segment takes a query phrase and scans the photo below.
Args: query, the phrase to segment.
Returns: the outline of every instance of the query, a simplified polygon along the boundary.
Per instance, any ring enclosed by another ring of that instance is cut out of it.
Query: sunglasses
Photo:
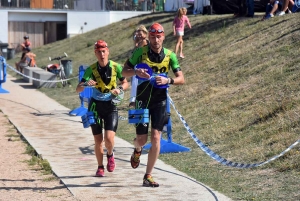
[[[164,33],[164,31],[160,29],[150,29],[149,32],[152,33]]]

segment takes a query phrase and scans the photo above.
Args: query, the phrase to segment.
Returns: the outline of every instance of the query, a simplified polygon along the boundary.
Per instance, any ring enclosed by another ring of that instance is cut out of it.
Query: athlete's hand
[[[98,83],[93,80],[91,79],[89,80],[83,84],[90,86],[94,86]]]
[[[121,90],[117,88],[110,91],[113,95],[115,95],[116,96],[121,93]]]
[[[163,85],[168,84],[168,78],[167,78],[163,76],[157,76],[155,77],[156,81],[156,84],[159,85]]]
[[[139,76],[141,78],[149,79],[150,77],[150,75],[146,72],[149,70],[140,68],[135,70],[137,71],[135,72],[137,76]]]

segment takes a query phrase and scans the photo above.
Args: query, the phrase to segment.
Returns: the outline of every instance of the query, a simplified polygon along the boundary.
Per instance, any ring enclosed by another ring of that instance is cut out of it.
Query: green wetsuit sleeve
[[[131,62],[129,63],[133,65],[131,66],[134,66],[140,62],[143,51],[143,49],[141,48],[137,48],[133,53],[131,57],[130,57],[128,61]]]
[[[117,64],[116,69],[117,74],[117,78],[120,80],[123,80],[124,77],[122,75],[122,66],[119,64]]]
[[[173,51],[170,56],[170,66],[174,73],[175,72],[176,72],[180,70],[180,67],[177,56],[176,55]]]
[[[89,67],[85,70],[85,72],[81,80],[81,82],[85,82],[91,79],[92,77],[92,69],[93,68]]]

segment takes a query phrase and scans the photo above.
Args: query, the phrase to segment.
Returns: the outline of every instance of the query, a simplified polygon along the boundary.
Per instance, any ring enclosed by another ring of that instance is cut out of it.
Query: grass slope
[[[298,55],[300,44],[300,26],[298,22],[299,14],[292,14],[261,22],[259,18],[247,19],[239,18],[235,19],[230,15],[208,16],[189,16],[192,26],[192,30],[186,30],[184,38],[184,51],[186,58],[180,61],[187,83],[183,86],[171,86],[169,92],[174,101],[176,106],[198,138],[218,154],[234,162],[253,163],[264,161],[278,154],[299,139],[300,96],[299,91],[300,59]],[[174,111],[172,111],[173,133],[173,141],[191,148],[191,152],[160,155],[160,159],[202,182],[236,200],[300,200],[299,182],[300,176],[300,161],[299,146],[293,149],[282,157],[262,167],[250,169],[239,169],[226,167],[217,163],[202,152],[187,133]],[[90,64],[96,61],[93,52],[93,43],[99,39],[104,39],[110,46],[110,59],[123,64],[130,54],[133,46],[131,34],[137,25],[143,24],[147,27],[153,22],[158,21],[164,26],[166,33],[165,47],[173,50],[175,43],[172,30],[173,13],[156,13],[137,17],[112,24],[75,37],[53,43],[33,50],[37,55],[37,62],[40,66],[48,64],[47,58],[61,55],[66,51],[73,61],[73,69],[75,76],[78,71],[77,67],[82,64]],[[75,91],[77,79],[70,82],[70,87],[51,89],[40,89],[45,93],[71,109],[79,106],[79,100]],[[118,132],[118,136],[131,142],[134,136],[134,128],[124,121],[120,121]],[[119,112],[126,117],[126,109]],[[122,107],[126,107],[129,101],[124,101]],[[9,61],[10,65],[15,61]]]

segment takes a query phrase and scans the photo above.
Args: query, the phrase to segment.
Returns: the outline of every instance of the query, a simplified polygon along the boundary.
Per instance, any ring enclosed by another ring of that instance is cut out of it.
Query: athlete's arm
[[[124,65],[123,69],[122,70],[122,76],[127,77],[131,77],[135,75],[135,70],[133,66],[132,68],[132,64],[128,61],[130,60],[127,60]]]
[[[80,80],[82,81],[77,85],[76,90],[77,94],[78,93],[83,91],[85,86],[83,85],[94,86],[98,83],[97,82],[91,79],[87,81]]]
[[[172,84],[176,85],[180,85],[185,83],[184,76],[182,71],[178,71],[174,73],[175,77],[176,78],[172,78],[174,81],[174,83]]]
[[[122,71],[122,76],[127,77],[131,77],[135,75],[138,75],[139,77],[149,79],[150,77],[151,76],[147,73],[147,69],[134,69],[134,65],[128,60],[127,60],[124,65],[124,67]]]
[[[129,84],[128,83],[127,79],[125,77],[124,80],[121,81],[121,86],[123,89],[124,90],[128,89]]]
[[[83,91],[84,89],[84,87],[82,86],[84,83],[85,82],[81,82],[77,85],[76,89],[76,92],[79,93]]]
[[[112,90],[111,89],[111,93],[117,95],[121,93],[121,90],[123,90],[123,91],[127,89],[128,87],[128,82],[126,78],[122,79],[121,80],[121,85],[118,87]]]
[[[171,69],[172,69],[175,76],[175,78],[169,78],[172,80],[173,84],[178,85],[184,84],[185,82],[183,72],[182,72],[176,55],[173,51],[170,56],[170,63]]]
[[[97,82],[91,79],[92,73],[92,71],[90,67],[86,69],[84,74],[80,82],[77,86],[76,88],[76,92],[79,93],[83,91],[84,89],[84,88],[83,84],[90,85],[88,86],[93,86],[97,84]]]
[[[122,71],[122,76],[127,77],[131,77],[135,75],[138,75],[139,77],[149,79],[150,77],[151,76],[147,73],[147,69],[135,69],[134,66],[140,62],[144,47],[140,47],[135,50],[130,58],[125,62],[124,67]]]

